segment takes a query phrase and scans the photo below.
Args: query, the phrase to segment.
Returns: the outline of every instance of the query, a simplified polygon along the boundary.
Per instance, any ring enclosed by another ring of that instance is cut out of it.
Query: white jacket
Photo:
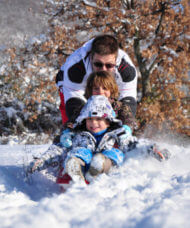
[[[90,52],[93,39],[86,43],[69,56],[66,61],[61,67],[61,71],[63,71],[63,80],[57,81],[57,85],[62,91],[64,95],[65,103],[71,98],[76,97],[86,101],[84,94],[85,89],[88,76],[92,73],[92,68],[90,60]],[[136,101],[137,91],[137,72],[131,60],[127,54],[123,50],[119,49],[119,50],[116,62],[115,78],[119,88],[120,94],[119,100],[120,100],[126,97],[133,97]]]

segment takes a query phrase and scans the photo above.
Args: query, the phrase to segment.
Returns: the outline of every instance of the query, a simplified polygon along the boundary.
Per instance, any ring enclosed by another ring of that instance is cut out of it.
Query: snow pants
[[[95,153],[94,153],[89,149],[81,147],[79,148],[75,148],[70,151],[69,156],[73,157],[73,156],[77,157],[81,159],[85,162],[86,165],[90,165],[93,155],[97,154]],[[116,148],[113,148],[109,150],[105,150],[101,152],[102,154],[114,162],[114,164],[118,166],[122,165],[124,158],[124,153],[120,150]]]

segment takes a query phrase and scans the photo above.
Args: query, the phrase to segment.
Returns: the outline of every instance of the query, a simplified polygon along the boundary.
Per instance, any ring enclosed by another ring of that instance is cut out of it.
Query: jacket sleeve
[[[90,63],[89,52],[91,49],[92,40],[90,40],[78,49],[71,54],[66,60],[64,64],[62,65],[61,70],[63,72],[63,76],[58,77],[62,79],[57,82],[56,80],[56,84],[59,88],[60,86],[62,87],[65,101],[65,103],[71,98],[79,98],[84,101],[86,101],[85,97],[84,96],[84,92],[86,84],[86,78],[92,71],[91,65]]]
[[[112,102],[112,106],[117,115],[117,118],[121,120],[124,125],[128,125],[131,129],[133,131],[136,127],[137,125],[136,120],[130,106],[130,105],[124,100],[128,98],[125,98],[121,101],[115,100]]]
[[[134,118],[136,114],[137,102],[135,98],[133,97],[127,97],[129,96],[126,97],[121,100],[122,104],[122,108],[127,110],[127,106],[128,108],[128,114],[129,112],[132,119],[132,117]]]
[[[137,104],[136,100],[137,98],[137,71],[134,65],[128,55],[123,50],[119,50],[117,61],[117,66],[116,75],[117,75],[116,79],[119,89],[120,95],[119,100],[124,101],[130,107],[133,114],[135,117],[136,112],[136,108]]]
[[[70,122],[74,123],[76,119],[79,115],[82,108],[85,104],[85,103],[82,99],[75,97],[71,98],[66,102],[66,113],[69,120],[69,122]]]
[[[64,150],[61,148],[53,144],[46,150],[46,151],[42,153],[37,155],[38,156],[34,156],[34,160],[30,163],[27,169],[27,172],[31,173],[37,170],[39,171],[45,169],[50,166],[55,166],[59,165],[59,163],[63,158],[65,156],[66,150]]]
[[[58,88],[60,87],[64,79],[64,71],[60,70],[59,71],[57,74],[55,79],[56,85]]]
[[[117,129],[112,132],[114,134],[113,137],[115,137],[117,143],[120,150],[122,150],[124,153],[128,147],[128,145],[132,138],[133,138],[131,130],[129,126],[125,125],[123,125],[123,126]]]

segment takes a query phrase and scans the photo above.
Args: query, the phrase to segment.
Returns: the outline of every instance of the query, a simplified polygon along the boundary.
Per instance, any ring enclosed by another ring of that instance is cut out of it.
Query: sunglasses
[[[110,63],[105,63],[105,64],[101,62],[93,62],[93,65],[98,68],[103,68],[104,65],[107,69],[109,69],[113,68],[117,65]]]

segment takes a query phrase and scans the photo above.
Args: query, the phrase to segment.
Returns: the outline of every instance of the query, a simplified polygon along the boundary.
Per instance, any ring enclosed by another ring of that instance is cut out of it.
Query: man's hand
[[[159,145],[153,144],[155,145],[151,145],[148,150],[148,153],[155,158],[160,161],[168,160],[170,158],[171,154],[167,149],[161,149],[157,146]]]
[[[43,165],[43,161],[44,160],[38,159],[34,161],[30,163],[30,164],[27,168],[27,173],[34,173],[35,171],[41,169],[39,168]]]

